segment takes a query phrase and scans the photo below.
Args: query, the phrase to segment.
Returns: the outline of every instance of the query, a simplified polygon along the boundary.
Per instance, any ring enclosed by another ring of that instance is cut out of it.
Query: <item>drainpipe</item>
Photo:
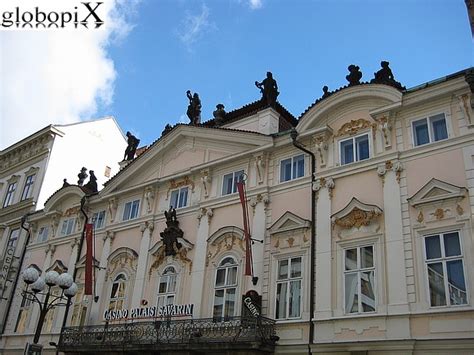
[[[86,202],[87,197],[88,196],[84,195],[81,200],[81,205],[80,209],[85,218],[85,220],[81,237],[77,254],[76,261],[75,265],[77,265],[80,259],[82,251],[83,243],[84,243],[86,226],[88,222],[88,216],[84,209],[84,206]],[[64,328],[65,328],[71,302],[69,300],[66,305],[60,336],[62,335]],[[74,267],[73,278],[74,282],[76,280],[77,272],[77,267]]]
[[[25,224],[29,215],[33,213],[32,212],[28,212],[22,217],[21,222],[21,228],[25,230],[27,233],[27,235],[24,247],[21,255],[17,273],[16,274],[15,279],[13,285],[13,292],[11,296],[14,297],[14,293],[17,287],[18,282],[20,273],[21,273],[21,268],[23,264],[24,259],[26,252],[27,246],[28,246],[31,234],[29,228],[25,227]],[[11,300],[8,305],[8,306],[2,327],[0,335],[1,336],[3,335],[8,319],[12,303],[11,304]]]
[[[311,354],[311,346],[314,340],[314,324],[312,320],[314,311],[314,266],[316,251],[315,253],[316,243],[316,237],[315,232],[316,224],[315,220],[316,202],[316,193],[313,189],[313,183],[315,180],[316,165],[315,164],[315,157],[314,153],[305,148],[301,143],[297,142],[298,133],[294,127],[290,133],[293,145],[297,148],[310,155],[311,159],[311,236],[310,259],[310,310],[309,329],[308,354]]]

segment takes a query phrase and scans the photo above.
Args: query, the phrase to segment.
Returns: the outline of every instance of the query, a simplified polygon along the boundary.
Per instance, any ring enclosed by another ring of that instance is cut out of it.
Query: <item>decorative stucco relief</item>
[[[396,176],[397,182],[400,183],[401,175],[402,170],[403,172],[403,167],[402,163],[398,160],[394,160],[394,161],[389,160],[384,163],[377,166],[377,173],[380,177],[382,180],[383,185],[385,182],[385,176],[388,171],[392,171],[395,172]]]
[[[335,135],[335,137],[338,137],[346,135],[353,135],[357,134],[360,130],[371,128],[373,127],[373,124],[367,120],[360,118],[362,119],[352,120],[342,125]]]
[[[251,198],[249,203],[252,208],[253,212],[254,215],[255,213],[255,209],[258,203],[263,202],[265,210],[268,206],[270,202],[270,199],[268,194],[256,194],[258,195],[254,196]]]
[[[212,180],[211,173],[209,169],[206,169],[201,171],[201,178],[200,176],[201,183],[203,187],[204,196],[206,199],[209,195]]]
[[[175,179],[170,180],[169,187],[167,191],[166,200],[168,200],[170,191],[184,186],[191,186],[191,192],[194,192],[195,186],[195,184],[193,180],[188,177],[190,176],[186,176],[180,180],[176,181]]]
[[[155,196],[156,192],[154,187],[153,186],[149,186],[145,188],[144,195],[146,203],[146,211],[148,214],[152,213],[154,204]]]
[[[129,248],[123,247],[113,252],[109,257],[109,261],[106,274],[107,281],[115,272],[126,268],[129,272],[136,272],[137,268],[138,258],[138,254],[133,250]]]
[[[184,238],[178,238],[178,243],[182,244],[180,249],[175,244],[173,247],[174,251],[174,255],[166,255],[166,249],[163,241],[158,241],[149,251],[155,258],[149,269],[148,274],[149,279],[153,272],[161,266],[164,262],[169,263],[176,260],[180,262],[183,266],[188,266],[189,270],[189,274],[191,274],[193,262],[188,256],[188,252],[195,246]]]
[[[239,248],[243,252],[245,252],[245,246],[244,242],[243,237],[234,233],[226,233],[220,237],[212,242],[208,244],[208,252],[206,258],[206,266],[208,266],[211,260],[212,260],[223,251],[229,251],[235,249],[235,247]]]
[[[324,187],[328,189],[330,200],[333,196],[333,190],[335,187],[335,183],[333,179],[334,178],[328,177],[326,178],[324,177],[316,179],[313,183],[312,188],[317,194],[316,193],[316,198],[320,197],[319,196],[319,191]]]

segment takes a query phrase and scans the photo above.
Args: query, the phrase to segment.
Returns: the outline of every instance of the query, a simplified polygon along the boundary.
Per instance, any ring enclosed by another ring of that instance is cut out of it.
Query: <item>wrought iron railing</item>
[[[264,317],[252,318],[235,317],[220,321],[213,319],[202,319],[139,321],[126,323],[76,327],[67,327],[62,331],[58,347],[59,351],[78,352],[92,349],[96,351],[103,350],[123,349],[160,348],[160,349],[180,347],[203,348],[212,343],[239,344],[252,344],[252,347],[258,346],[273,347],[278,339],[275,335],[275,321]]]

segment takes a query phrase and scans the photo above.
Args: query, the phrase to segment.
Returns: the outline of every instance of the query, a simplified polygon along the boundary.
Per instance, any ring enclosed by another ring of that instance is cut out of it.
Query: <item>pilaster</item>
[[[146,268],[148,261],[148,252],[150,245],[151,235],[154,229],[154,221],[150,221],[142,224],[140,228],[142,233],[142,237],[140,245],[140,250],[138,258],[138,262],[135,280],[131,304],[131,308],[136,308],[140,306],[140,301],[143,296],[144,284],[145,280]]]

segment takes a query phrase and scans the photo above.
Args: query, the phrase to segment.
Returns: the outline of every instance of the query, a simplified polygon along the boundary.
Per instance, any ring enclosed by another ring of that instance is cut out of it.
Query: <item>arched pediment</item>
[[[45,203],[44,210],[46,213],[50,211],[55,210],[58,205],[63,201],[70,198],[77,198],[78,204],[84,195],[85,195],[83,191],[78,185],[72,185],[62,188],[54,193],[49,197]]]
[[[194,247],[194,244],[183,238],[179,237],[176,241],[182,246],[177,250],[175,255],[166,255],[165,250],[165,246],[162,240],[160,240],[154,244],[154,245],[149,251],[155,258],[154,262],[151,265],[149,271],[149,279],[153,271],[159,268],[163,264],[164,260],[168,258],[168,261],[178,260],[184,265],[189,264],[189,272],[191,272],[192,266],[192,260],[187,256],[188,251]]]
[[[109,256],[107,260],[112,261],[117,258],[123,255],[123,256],[127,256],[132,259],[137,259],[138,257],[138,253],[134,250],[130,248],[126,247],[120,247],[112,252]]]
[[[233,236],[238,238],[241,240],[245,239],[244,238],[244,231],[240,228],[236,226],[227,226],[221,228],[215,232],[208,238],[207,242],[210,244],[215,244],[219,242],[229,236]]]
[[[363,109],[371,111],[396,104],[401,104],[402,94],[399,90],[387,85],[375,84],[364,84],[345,88],[332,94],[323,100],[317,101],[304,112],[300,118],[297,128],[297,131],[301,132],[326,125],[327,118],[335,111],[345,107],[349,110],[354,109]]]
[[[359,229],[364,226],[367,226],[372,223],[373,220],[378,217],[382,214],[382,210],[378,206],[364,203],[353,197],[351,201],[341,210],[331,216],[333,225],[336,225],[343,229],[355,228]]]

